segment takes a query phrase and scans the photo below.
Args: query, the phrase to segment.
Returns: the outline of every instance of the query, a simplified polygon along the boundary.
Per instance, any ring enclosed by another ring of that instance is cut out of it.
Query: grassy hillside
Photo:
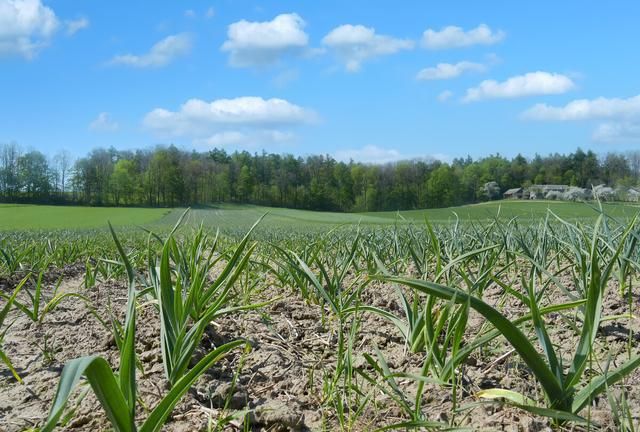
[[[148,224],[159,220],[164,216],[172,212],[171,210],[163,209],[137,208],[91,207],[63,206],[19,205],[9,204],[0,204],[0,230],[58,229],[80,229],[105,227],[108,220],[114,225],[133,225]]]
[[[457,216],[461,221],[476,221],[491,220],[497,216],[507,219],[517,217],[522,220],[535,220],[545,217],[549,209],[563,218],[587,220],[595,217],[598,213],[591,204],[547,201],[500,201],[441,209],[434,209],[392,212],[352,213],[321,212],[245,205],[230,205],[193,209],[188,216],[190,223],[230,229],[245,230],[264,214],[269,214],[262,225],[263,229],[293,230],[318,229],[345,224],[386,225],[397,223],[422,222],[425,217],[435,223],[454,222]],[[115,225],[144,225],[167,226],[175,224],[185,209],[113,208],[22,205],[0,205],[0,230],[98,228],[105,227],[108,221]],[[627,218],[632,217],[640,210],[640,206],[628,204],[604,204],[604,210],[614,217]]]
[[[431,209],[396,212],[342,213],[322,212],[241,205],[225,205],[204,209],[194,209],[189,216],[190,223],[199,223],[224,229],[246,229],[264,214],[268,214],[262,225],[263,229],[268,228],[288,230],[320,229],[343,224],[384,225],[399,223],[422,222],[426,216],[432,223],[449,223],[456,220],[456,215],[462,221],[480,221],[491,220],[498,216],[505,219],[516,217],[525,221],[538,220],[546,216],[549,210],[563,218],[584,220],[595,219],[599,212],[590,204],[546,201],[501,201],[441,209]],[[605,204],[604,209],[607,214],[620,218],[631,218],[640,210],[639,206],[627,204]],[[182,211],[175,210],[165,218],[161,222],[171,224],[176,222]]]
[[[455,214],[462,220],[479,220],[492,219],[499,215],[504,218],[537,219],[545,216],[549,210],[563,218],[570,219],[584,219],[593,218],[598,215],[597,204],[593,203],[589,204],[559,201],[529,201],[507,200],[440,209],[416,210],[399,213],[405,218],[422,220],[426,216],[433,221],[445,221],[455,219]],[[626,203],[603,204],[604,212],[615,217],[632,217],[640,210],[640,206]],[[396,212],[376,213],[382,217],[396,217]]]

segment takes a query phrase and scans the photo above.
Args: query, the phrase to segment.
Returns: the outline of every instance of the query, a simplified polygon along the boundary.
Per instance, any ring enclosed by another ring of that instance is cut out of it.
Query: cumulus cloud
[[[194,144],[199,147],[205,148],[222,147],[257,147],[272,144],[281,144],[289,142],[293,140],[296,136],[291,132],[272,129],[273,130],[243,131],[245,132],[232,130],[216,133],[208,137],[194,140]]]
[[[403,158],[400,152],[394,149],[387,149],[372,145],[368,145],[358,149],[350,149],[340,150],[335,153],[334,156],[337,160],[347,162],[351,160],[366,163],[384,163],[397,161]]]
[[[101,112],[89,125],[89,130],[96,132],[116,132],[119,128],[119,124],[113,120],[108,112]]]
[[[502,82],[498,82],[494,80],[486,80],[481,82],[479,86],[467,90],[466,95],[463,99],[464,102],[472,102],[486,99],[503,98],[514,98],[537,95],[560,94],[571,90],[575,88],[575,84],[569,77],[560,74],[538,71],[512,77]]]
[[[39,50],[47,46],[60,25],[58,18],[52,9],[42,4],[40,0],[0,0],[0,56],[7,55],[17,55],[29,59],[33,58]]]
[[[180,34],[172,35],[165,38],[153,45],[148,53],[139,55],[128,54],[122,55],[118,55],[109,61],[109,64],[116,65],[124,65],[138,68],[157,67],[166,66],[178,57],[186,55],[191,51],[192,43],[191,36],[185,32]]]
[[[445,154],[439,153],[419,156],[403,154],[395,149],[384,148],[374,145],[368,145],[358,148],[339,150],[334,153],[334,158],[340,161],[348,162],[352,160],[359,162],[370,164],[382,164],[407,160],[417,160],[430,161],[439,160],[443,162],[451,162],[451,157]]]
[[[157,108],[147,114],[143,121],[143,126],[159,135],[176,137],[185,136],[200,139],[205,139],[218,134],[231,131],[235,133],[265,131],[288,126],[293,126],[315,122],[318,118],[314,111],[299,106],[285,100],[276,98],[266,99],[259,97],[240,97],[233,99],[220,99],[209,102],[198,99],[192,99],[183,104],[177,111],[172,111],[161,108]],[[219,135],[217,139],[233,140],[234,134],[229,135]]]
[[[454,78],[468,72],[484,72],[487,68],[482,64],[467,61],[463,61],[454,64],[444,63],[439,63],[434,67],[424,68],[418,73],[416,78],[419,80],[442,80]]]
[[[438,31],[432,29],[428,29],[423,33],[422,42],[423,47],[434,50],[456,48],[466,47],[474,45],[490,45],[495,44],[503,40],[506,34],[501,30],[493,31],[488,25],[482,24],[465,32],[461,27],[453,26],[447,26]]]
[[[304,30],[306,23],[300,16],[294,13],[277,15],[273,20],[264,22],[251,22],[244,20],[229,25],[227,33],[228,39],[223,43],[221,50],[229,53],[229,61],[232,66],[241,67],[263,66],[275,63],[286,55],[298,55],[304,53],[308,44],[308,36]]]
[[[601,97],[593,99],[576,99],[563,106],[552,106],[543,103],[535,105],[522,113],[522,118],[527,120],[550,121],[578,121],[605,120],[606,122],[598,125],[592,135],[592,139],[597,142],[608,143],[621,143],[640,142],[640,95],[627,98],[609,98]]]
[[[602,97],[594,99],[580,99],[572,101],[564,106],[557,107],[544,104],[537,104],[523,113],[524,119],[562,121],[579,120],[602,119],[640,117],[640,95],[628,98],[606,98]]]
[[[282,99],[264,99],[260,97],[239,97],[234,99],[220,99],[209,102],[198,99],[190,99],[175,112],[160,108],[154,109],[144,119],[145,126],[157,131],[166,131],[173,135],[186,135],[217,128],[222,126],[245,125],[261,126],[268,125],[292,125],[311,122],[316,118],[315,114],[311,111]]]
[[[69,20],[65,21],[66,33],[69,37],[81,30],[88,28],[90,24],[89,20],[83,17],[75,20]]]
[[[608,143],[636,143],[640,142],[640,122],[636,123],[628,122],[611,122],[601,124],[596,128],[592,135],[592,139],[597,142]]]
[[[363,62],[369,59],[381,56],[393,54],[403,50],[413,49],[414,42],[407,39],[400,39],[385,35],[376,34],[375,29],[359,25],[352,25],[348,24],[337,27],[330,32],[323,38],[322,43],[329,48],[335,51],[336,55],[345,63],[346,70],[350,72],[355,72],[359,70]]]

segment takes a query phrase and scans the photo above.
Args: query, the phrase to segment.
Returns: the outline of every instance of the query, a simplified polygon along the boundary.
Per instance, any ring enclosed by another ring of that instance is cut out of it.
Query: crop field
[[[0,205],[0,430],[135,431],[337,430],[344,431],[395,430],[640,431],[640,278],[640,225],[637,205],[505,201],[435,210],[346,214],[234,205],[184,210],[17,206]]]
[[[282,229],[289,233],[297,231],[320,230],[339,225],[384,226],[394,225],[423,224],[426,217],[433,224],[451,224],[457,221],[466,222],[489,222],[497,218],[504,220],[515,218],[524,223],[535,222],[546,217],[550,210],[559,217],[574,221],[595,221],[599,214],[597,207],[581,203],[544,201],[501,201],[439,209],[431,209],[396,212],[346,213],[323,212],[242,205],[224,205],[202,209],[193,209],[187,217],[187,221],[196,225],[200,223],[223,230],[246,231],[264,214],[269,214],[257,229],[265,232]],[[640,210],[640,206],[627,203],[623,204],[604,204],[604,211],[611,217],[630,219]],[[182,214],[182,210],[175,210],[157,223],[173,226]]]
[[[0,230],[4,231],[11,230],[63,229],[104,228],[109,220],[114,226],[147,224],[160,219],[171,211],[161,209],[100,207],[50,206],[7,204],[0,204]]]
[[[422,223],[425,217],[434,223],[449,223],[457,221],[490,221],[497,217],[507,219],[516,217],[522,221],[543,219],[549,210],[561,217],[573,220],[594,220],[599,214],[597,208],[582,203],[543,201],[500,201],[449,208],[391,212],[351,213],[338,213],[226,204],[191,210],[187,221],[195,224],[202,223],[208,226],[224,229],[247,230],[264,214],[270,214],[260,227],[267,228],[285,227],[290,230],[292,226],[304,231],[309,227],[322,227],[345,224],[378,225],[403,224],[415,222]],[[108,222],[115,226],[146,226],[163,227],[173,226],[182,214],[183,210],[177,209],[63,206],[52,206],[9,204],[0,204],[0,231],[22,231],[106,228]],[[608,216],[630,218],[639,210],[640,205],[624,204],[603,204]]]

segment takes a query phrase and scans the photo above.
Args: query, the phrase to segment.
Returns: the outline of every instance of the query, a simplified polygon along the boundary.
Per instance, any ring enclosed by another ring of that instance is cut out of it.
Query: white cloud
[[[195,140],[195,144],[202,147],[221,147],[225,146],[242,144],[246,139],[246,134],[238,131],[227,131],[223,132],[217,133],[207,138]]]
[[[505,36],[505,32],[501,30],[493,31],[486,24],[482,24],[477,27],[468,31],[464,31],[461,27],[453,26],[448,26],[438,31],[432,29],[428,29],[423,33],[422,44],[425,48],[434,50],[465,47],[475,45],[491,45],[499,42],[503,40]]]
[[[384,163],[396,161],[403,159],[403,157],[400,152],[394,149],[386,149],[373,145],[368,145],[358,149],[346,149],[335,152],[334,157],[338,160],[347,162],[351,160],[366,163]]]
[[[348,24],[337,27],[330,32],[323,38],[322,43],[326,46],[334,50],[339,58],[345,63],[345,68],[350,72],[355,72],[359,70],[363,62],[371,58],[393,54],[403,50],[413,49],[415,42],[405,39],[400,39],[389,36],[376,34],[375,29],[358,25],[350,25]]]
[[[577,121],[606,120],[610,121],[598,125],[592,135],[592,139],[597,142],[608,143],[621,143],[640,142],[640,95],[627,98],[609,98],[601,97],[593,99],[576,99],[563,106],[551,106],[547,104],[536,104],[522,114],[522,119],[545,121]]]
[[[278,15],[273,20],[264,22],[251,22],[244,20],[231,24],[228,28],[227,35],[228,39],[223,43],[221,50],[230,54],[229,61],[232,66],[241,67],[262,66],[276,63],[281,57],[288,55],[303,54],[308,44],[308,36],[304,30],[306,23],[299,15],[292,13]]]
[[[268,130],[247,131],[243,132],[234,130],[216,133],[208,137],[194,140],[194,144],[199,147],[207,148],[220,147],[253,147],[255,148],[269,144],[282,144],[293,140],[295,137],[294,133],[277,130],[267,129]]]
[[[192,99],[183,104],[178,111],[171,111],[160,108],[156,108],[145,116],[143,123],[145,127],[161,135],[170,136],[187,136],[202,138],[230,129],[235,131],[239,128],[262,129],[283,126],[293,126],[317,121],[317,115],[312,111],[294,104],[282,99],[265,99],[258,97],[240,97],[233,99],[220,99],[209,102],[198,99]]]
[[[455,78],[467,72],[484,72],[487,68],[482,64],[467,61],[463,61],[455,64],[441,63],[434,67],[424,68],[418,73],[416,78],[420,80],[441,80]]]
[[[186,18],[193,19],[197,16],[195,11],[191,9],[189,9],[184,11],[184,15]]]
[[[580,99],[572,101],[565,105],[560,107],[550,106],[546,104],[537,104],[523,113],[522,118],[536,120],[548,120],[561,121],[580,120],[622,118],[640,117],[640,95],[624,99],[620,98],[606,98],[602,97],[594,99]]]
[[[101,112],[96,119],[92,121],[89,125],[89,130],[97,132],[116,132],[119,128],[119,124],[113,120],[108,112]]]
[[[640,123],[622,122],[612,122],[610,123],[605,123],[598,125],[592,135],[592,139],[597,142],[608,143],[636,143],[640,142]]]
[[[449,90],[445,90],[438,95],[437,98],[440,102],[444,102],[448,100],[452,97],[453,97],[453,92]]]
[[[488,80],[482,81],[478,87],[469,88],[463,100],[465,102],[472,102],[486,99],[501,98],[514,98],[537,95],[560,94],[571,90],[575,88],[575,84],[569,77],[560,74],[538,71],[512,77],[502,82],[498,82],[494,80]]]
[[[165,38],[153,45],[149,52],[145,54],[139,55],[128,54],[115,56],[108,64],[125,65],[139,68],[152,67],[160,67],[165,66],[178,57],[185,55],[189,53],[192,45],[191,36],[185,33],[172,35]]]
[[[215,15],[215,10],[213,7],[209,7],[205,13],[205,17],[208,19],[210,19],[214,17]]]
[[[69,20],[65,21],[66,30],[67,36],[71,36],[81,30],[89,27],[90,23],[87,18],[82,17],[76,20]]]
[[[40,0],[0,0],[0,56],[7,55],[17,55],[29,59],[34,57],[40,49],[48,45],[51,39],[59,27],[59,21],[52,9],[42,4]]]
[[[334,153],[334,158],[339,161],[349,162],[351,160],[368,164],[382,164],[407,160],[419,160],[428,161],[439,160],[443,162],[449,162],[453,159],[445,154],[440,153],[418,156],[413,156],[401,153],[395,149],[388,149],[373,145],[367,145],[360,148],[352,149],[339,150]]]

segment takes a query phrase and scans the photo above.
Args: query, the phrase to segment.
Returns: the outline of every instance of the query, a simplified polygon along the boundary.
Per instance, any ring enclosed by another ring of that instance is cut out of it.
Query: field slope
[[[192,210],[188,216],[190,223],[220,228],[224,230],[247,230],[261,215],[268,214],[261,225],[261,229],[288,230],[298,231],[303,230],[324,229],[341,225],[351,225],[356,224],[376,226],[411,223],[422,223],[426,217],[433,223],[451,223],[457,218],[461,221],[488,221],[498,217],[504,220],[516,217],[524,222],[537,221],[545,217],[550,211],[567,220],[581,220],[586,221],[595,220],[599,213],[594,204],[575,203],[551,201],[498,201],[494,202],[439,209],[432,209],[391,212],[345,213],[323,212],[245,205],[225,205]],[[604,210],[608,215],[622,219],[629,219],[640,211],[640,206],[629,204],[616,203],[603,205]],[[177,208],[160,223],[172,224],[177,221],[183,210]]]
[[[523,221],[538,221],[551,211],[561,217],[570,220],[578,219],[587,221],[596,217],[599,213],[593,204],[547,201],[497,201],[493,202],[438,209],[432,209],[390,212],[348,213],[325,212],[256,206],[227,204],[192,209],[188,217],[191,224],[202,224],[206,226],[226,230],[247,230],[261,215],[268,214],[261,225],[261,229],[290,230],[324,229],[333,226],[358,224],[379,226],[414,222],[421,223],[427,218],[434,223],[450,223],[458,219],[462,221],[487,221],[495,218],[508,219],[516,217]],[[171,209],[56,206],[20,205],[0,204],[0,230],[77,229],[104,228],[108,221],[119,226],[149,225],[166,227],[175,224],[185,209]],[[640,211],[639,205],[615,203],[602,206],[609,216],[625,219],[630,218]]]
[[[148,224],[158,220],[171,211],[166,209],[133,208],[95,207],[65,206],[30,205],[0,204],[0,230],[13,230],[17,231],[24,230],[51,229],[77,229],[100,228],[105,227],[108,221],[117,226]]]

